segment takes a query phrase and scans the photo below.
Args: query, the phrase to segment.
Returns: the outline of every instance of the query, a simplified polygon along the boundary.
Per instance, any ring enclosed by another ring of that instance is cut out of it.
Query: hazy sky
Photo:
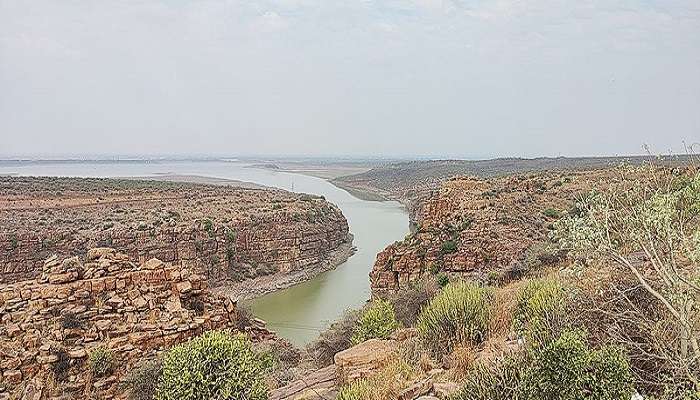
[[[639,153],[644,142],[656,151],[681,150],[682,142],[700,142],[700,0],[383,0],[224,0],[218,1],[162,0],[133,1],[105,0],[0,0],[0,154],[243,154],[342,155],[467,157],[618,154]]]

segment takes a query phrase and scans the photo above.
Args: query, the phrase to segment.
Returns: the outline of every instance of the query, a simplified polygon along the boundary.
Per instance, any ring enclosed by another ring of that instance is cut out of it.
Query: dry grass
[[[517,281],[495,290],[492,306],[490,326],[489,330],[493,336],[499,336],[508,334],[511,331],[513,318],[517,298],[516,294],[525,283],[522,281]]]
[[[420,372],[416,370],[404,360],[398,357],[390,362],[375,375],[366,379],[361,379],[341,389],[337,397],[338,400],[394,400],[399,398],[399,394],[418,378],[420,377]]]
[[[446,366],[448,369],[448,379],[459,382],[465,379],[468,373],[474,366],[476,358],[476,352],[474,348],[467,344],[463,344],[455,347],[451,354],[446,358]]]

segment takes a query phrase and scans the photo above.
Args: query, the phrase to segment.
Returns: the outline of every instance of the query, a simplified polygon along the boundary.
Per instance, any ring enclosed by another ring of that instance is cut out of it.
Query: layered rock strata
[[[61,260],[55,256],[46,260],[37,279],[1,286],[0,291],[0,399],[20,398],[23,393],[33,399],[47,399],[62,395],[72,398],[83,397],[104,399],[125,398],[126,394],[120,383],[129,370],[139,363],[174,345],[211,329],[243,329],[256,339],[269,339],[272,335],[262,326],[246,325],[237,317],[236,304],[226,297],[215,295],[208,291],[205,277],[195,273],[181,263],[171,264],[153,258],[139,265],[131,261],[128,256],[107,247],[89,250],[84,263],[77,257]],[[111,358],[108,370],[97,376],[89,360],[94,352],[102,352]]]
[[[98,179],[0,177],[0,283],[10,283],[38,277],[44,259],[52,254],[66,257],[83,253],[89,248],[99,246],[113,247],[141,263],[153,257],[182,265],[205,276],[213,284],[228,282],[241,282],[255,277],[318,269],[331,259],[346,256],[351,246],[347,222],[340,210],[320,197],[280,191],[168,182]]]
[[[573,206],[577,197],[585,193],[603,177],[610,174],[609,170],[590,171],[562,171],[484,179],[469,177],[454,178],[444,182],[438,191],[431,194],[421,205],[417,220],[417,229],[404,240],[391,245],[379,253],[370,276],[373,293],[380,296],[411,285],[424,275],[440,273],[484,280],[489,274],[495,277],[522,267],[528,252],[535,246],[547,241],[549,231],[556,220]]]

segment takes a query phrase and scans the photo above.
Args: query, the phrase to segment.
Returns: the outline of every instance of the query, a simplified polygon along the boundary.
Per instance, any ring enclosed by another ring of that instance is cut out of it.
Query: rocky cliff
[[[318,269],[330,269],[333,259],[340,261],[347,256],[351,246],[347,222],[339,209],[322,198],[270,189],[266,190],[183,183],[103,179],[40,178],[0,177],[0,283],[10,283],[38,277],[44,259],[54,253],[62,257],[84,253],[89,247],[111,246],[140,262],[156,257],[166,262],[182,263],[185,267],[203,274],[212,284],[241,282],[255,277]]]
[[[170,264],[153,258],[138,266],[126,255],[107,248],[89,250],[83,263],[78,256],[61,260],[54,256],[45,261],[37,279],[3,285],[0,289],[0,399],[21,398],[36,400],[62,396],[106,399],[125,398],[125,390],[119,386],[124,376],[137,364],[176,344],[210,329],[245,329],[254,338],[262,339],[271,335],[263,327],[245,326],[238,317],[235,302],[208,292],[206,279],[180,263]],[[98,351],[109,359],[108,367],[99,375],[91,360]]]
[[[378,255],[370,276],[373,292],[380,295],[407,286],[425,274],[459,275],[481,280],[507,278],[526,267],[527,258],[544,256],[537,253],[537,247],[546,241],[551,224],[564,212],[573,206],[577,195],[584,193],[604,175],[609,174],[608,170],[570,171],[550,172],[485,179],[464,177],[447,180],[420,205],[417,221],[417,229],[404,240],[388,247]]]

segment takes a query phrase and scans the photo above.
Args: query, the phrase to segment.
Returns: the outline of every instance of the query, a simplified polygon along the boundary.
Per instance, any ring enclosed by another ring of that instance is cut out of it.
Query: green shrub
[[[457,243],[453,240],[448,240],[441,245],[441,250],[442,254],[449,254],[453,253],[457,251]]]
[[[528,400],[629,400],[632,394],[631,377],[629,365],[625,357],[616,349],[608,347],[598,350],[590,350],[581,331],[566,331],[555,340],[540,348],[509,356],[504,360],[488,366],[482,364],[473,369],[465,378],[465,384],[459,392],[453,396],[453,400],[505,400],[509,399]]]
[[[439,273],[436,277],[436,281],[439,287],[443,288],[449,284],[450,280],[449,276],[447,274],[443,273]]]
[[[69,311],[61,316],[61,326],[65,329],[77,329],[82,327],[82,322],[79,318],[75,313]]]
[[[373,302],[368,308],[363,311],[357,323],[351,340],[354,345],[373,338],[387,339],[398,327],[398,323],[396,319],[394,310],[390,302],[379,299]]]
[[[68,378],[68,373],[71,367],[71,360],[70,356],[66,350],[62,348],[52,348],[50,353],[56,357],[56,361],[51,364],[51,368],[54,374],[55,379],[59,382],[62,382]]]
[[[112,371],[114,363],[114,358],[113,353],[109,350],[103,347],[96,347],[89,355],[88,363],[93,376],[97,377],[101,377],[106,375]]]
[[[207,218],[203,221],[203,225],[204,229],[209,235],[210,236],[214,236],[214,229],[213,222],[212,220]]]
[[[372,388],[370,382],[366,379],[359,379],[344,387],[339,391],[336,400],[365,400],[371,392]]]
[[[618,351],[609,347],[598,350],[589,350],[583,333],[579,331],[566,331],[553,341],[534,354],[534,360],[524,375],[521,384],[522,398],[526,400],[554,399],[559,400],[629,400],[632,394],[630,369],[626,358]]]
[[[431,262],[428,266],[428,270],[431,274],[435,275],[439,273],[441,269],[441,265],[433,262]]]
[[[166,353],[163,362],[163,372],[156,393],[156,400],[242,399],[253,400],[262,400],[268,398],[268,390],[265,380],[266,366],[263,358],[254,351],[248,338],[242,334],[235,335],[225,331],[209,331],[204,334],[172,348]]]
[[[558,281],[551,279],[539,279],[531,281],[518,292],[514,316],[514,329],[525,337],[528,343],[535,346],[545,343],[558,336],[563,324],[564,315],[566,304],[566,298],[564,289]]]
[[[447,354],[458,344],[480,344],[487,336],[490,319],[490,311],[489,304],[492,298],[492,291],[487,288],[480,287],[476,284],[459,281],[448,284],[443,291],[434,297],[421,313],[418,319],[417,325],[421,338],[429,349],[438,354]]]
[[[124,382],[124,387],[128,390],[130,400],[151,400],[154,398],[159,380],[161,375],[162,369],[161,363],[157,361],[147,361],[129,373]]]
[[[479,364],[466,375],[463,387],[457,394],[453,396],[452,400],[508,400],[519,399],[518,392],[519,384],[527,366],[527,361],[524,354],[516,354],[497,361],[491,365]]]
[[[544,210],[543,213],[547,218],[559,218],[561,215],[561,213],[557,210],[553,208],[548,208]]]

